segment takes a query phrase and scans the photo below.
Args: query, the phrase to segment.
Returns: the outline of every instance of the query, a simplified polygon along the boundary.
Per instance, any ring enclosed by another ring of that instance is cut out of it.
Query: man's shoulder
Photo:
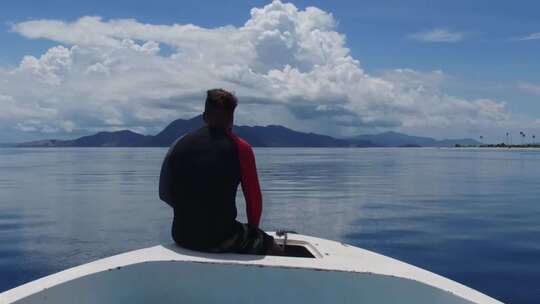
[[[198,129],[187,132],[180,136],[175,140],[171,146],[173,148],[179,147],[181,146],[188,145],[194,140],[202,133],[200,132],[204,132],[204,127]]]
[[[248,141],[240,137],[236,137],[238,138],[238,143],[241,145],[246,147],[251,148],[251,146]]]
[[[251,150],[252,148],[248,141],[244,139],[234,133],[232,133],[232,138],[238,147],[242,150]]]
[[[184,145],[189,141],[191,136],[190,135],[189,133],[186,133],[182,135],[175,140],[170,147],[174,150],[175,149],[179,148]]]
[[[187,149],[190,145],[190,143],[193,139],[193,136],[191,131],[180,136],[173,142],[169,148],[169,154],[177,154],[183,151],[186,151]]]

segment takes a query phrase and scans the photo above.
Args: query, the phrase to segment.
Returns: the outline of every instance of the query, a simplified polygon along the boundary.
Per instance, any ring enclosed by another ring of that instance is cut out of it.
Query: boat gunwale
[[[123,268],[140,264],[159,262],[178,262],[227,265],[254,267],[265,267],[351,273],[359,273],[410,280],[447,292],[455,296],[474,303],[491,304],[501,304],[503,303],[466,286],[431,272],[389,257],[343,243],[302,235],[296,234],[289,236],[290,244],[302,245],[307,244],[318,250],[319,255],[314,258],[271,256],[263,256],[236,254],[218,254],[198,252],[182,248],[173,244],[167,245],[159,245],[131,251],[100,259],[55,273],[0,293],[0,302],[11,303],[61,284],[84,277],[102,272],[119,270]],[[377,269],[381,262],[386,265]],[[393,268],[390,273],[387,268]],[[363,268],[358,265],[368,266]],[[358,258],[362,260],[359,264]]]

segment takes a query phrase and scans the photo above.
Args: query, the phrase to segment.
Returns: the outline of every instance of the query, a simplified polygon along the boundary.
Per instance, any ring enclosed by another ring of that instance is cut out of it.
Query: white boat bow
[[[165,303],[332,303],[407,303],[418,304],[429,303],[452,304],[457,303],[500,304],[502,303],[475,290],[431,272],[373,252],[338,242],[297,234],[289,234],[287,243],[308,252],[312,257],[261,256],[233,254],[211,254],[192,251],[173,245],[161,245],[129,252],[87,263],[25,284],[0,294],[0,303],[34,304],[39,303]]]

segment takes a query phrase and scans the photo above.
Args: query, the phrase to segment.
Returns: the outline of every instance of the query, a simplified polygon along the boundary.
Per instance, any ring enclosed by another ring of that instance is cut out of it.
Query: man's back
[[[162,179],[160,183],[160,196],[171,195],[165,199],[174,208],[173,237],[177,243],[189,248],[204,250],[211,248],[233,235],[237,226],[236,218],[237,214],[235,202],[236,194],[240,179],[240,167],[237,148],[234,142],[223,129],[207,126],[186,135],[177,141],[170,149],[162,168]]]
[[[266,254],[276,247],[273,237],[269,235],[259,228],[262,211],[262,196],[258,178],[254,153],[250,145],[232,132],[234,117],[234,111],[237,105],[237,98],[232,94],[222,89],[214,89],[207,91],[203,116],[206,126],[179,139],[172,145],[162,165],[159,188],[159,198],[174,208],[174,216],[172,232],[175,242],[184,247],[201,251],[220,252],[232,252],[250,254]],[[239,183],[241,183],[246,205],[247,224],[236,221],[237,212],[235,202],[236,194]]]

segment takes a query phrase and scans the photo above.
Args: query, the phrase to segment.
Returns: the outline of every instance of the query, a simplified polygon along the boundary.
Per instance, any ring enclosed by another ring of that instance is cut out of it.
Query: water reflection
[[[450,277],[510,303],[540,301],[540,290],[537,283],[540,279],[540,188],[536,185],[540,172],[540,153],[535,151],[424,149],[279,149],[266,148],[256,150],[265,203],[262,226],[270,230],[286,228],[300,232],[346,242],[401,259]],[[166,149],[90,149],[0,149],[0,285],[0,291],[47,274],[99,258],[126,251],[171,241],[169,235],[171,211],[165,204],[158,201],[156,192],[160,165]],[[245,219],[240,191],[238,198],[240,216]]]

